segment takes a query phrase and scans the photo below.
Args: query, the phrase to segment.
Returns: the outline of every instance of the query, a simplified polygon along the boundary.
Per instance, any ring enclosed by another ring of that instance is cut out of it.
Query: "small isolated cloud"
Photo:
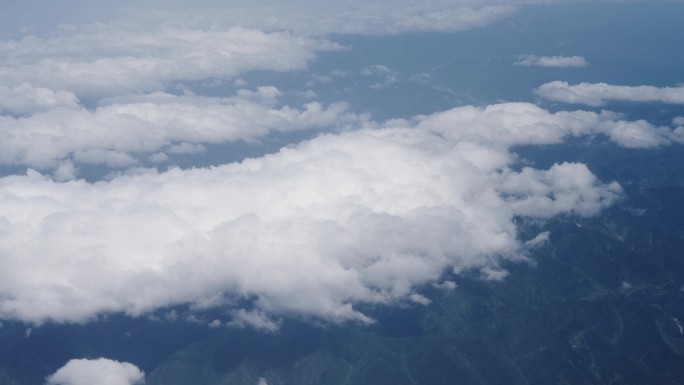
[[[366,76],[370,76],[381,77],[382,80],[371,85],[370,88],[375,89],[380,89],[396,83],[399,81],[399,73],[395,71],[384,65],[374,65],[365,68],[361,70],[361,75]]]
[[[514,65],[525,66],[550,67],[586,67],[588,64],[587,60],[581,56],[547,56],[527,55],[523,55],[519,59]]]
[[[144,373],[133,364],[102,358],[97,359],[73,359],[53,374],[48,377],[46,381],[46,385],[139,385],[145,383]]]
[[[532,249],[539,247],[549,242],[550,233],[548,232],[544,232],[539,234],[532,239],[525,242],[525,247]]]
[[[612,85],[604,83],[580,83],[576,85],[571,85],[567,82],[561,81],[553,81],[542,85],[535,90],[536,94],[544,98],[554,101],[575,104],[582,104],[597,107],[602,105],[609,101],[650,102],[656,102],[672,104],[680,104],[684,105],[684,86],[676,87],[659,87],[643,85],[641,86],[630,86]]]
[[[449,291],[456,289],[458,286],[455,282],[447,280],[446,281],[438,283],[433,283],[433,285],[432,286],[438,289]]]
[[[232,313],[233,318],[227,325],[240,328],[249,327],[262,331],[273,332],[279,330],[280,326],[279,322],[272,320],[268,315],[261,311],[255,310],[247,311],[249,310],[240,309]]]
[[[258,379],[257,385],[268,385],[268,383],[266,379],[262,377]]]
[[[414,293],[410,295],[408,299],[413,302],[421,305],[426,306],[430,304],[431,300],[428,298],[422,295],[417,293]]]

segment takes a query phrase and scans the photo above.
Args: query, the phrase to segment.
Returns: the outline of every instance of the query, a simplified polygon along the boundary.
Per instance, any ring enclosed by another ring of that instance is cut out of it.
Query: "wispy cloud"
[[[587,60],[583,57],[579,56],[547,56],[525,55],[520,57],[518,61],[515,62],[515,65],[524,66],[551,67],[586,67],[588,64]]]
[[[53,28],[61,24],[83,24],[89,21],[100,21],[117,20],[121,24],[154,24],[196,26],[200,24],[206,26],[240,26],[267,31],[291,31],[299,35],[318,36],[332,34],[394,34],[412,32],[458,31],[484,26],[514,13],[516,9],[510,0],[467,2],[459,0],[427,0],[420,2],[405,0],[374,0],[370,1],[352,0],[341,2],[314,2],[306,0],[289,1],[285,4],[281,1],[267,0],[253,2],[204,0],[192,2],[147,0],[143,1],[105,1],[73,4],[65,3],[50,21],[55,24],[42,26],[47,21],[35,16],[30,2],[14,5],[6,9],[0,20],[6,25],[14,25],[21,19],[32,28]],[[43,7],[49,11],[51,3]]]
[[[535,91],[536,94],[547,99],[565,103],[582,104],[592,106],[600,106],[610,101],[649,102],[655,102],[675,104],[684,104],[684,86],[674,87],[658,87],[645,85],[637,86],[632,86],[614,85],[603,83],[580,83],[576,85],[571,85],[567,82],[561,81],[555,81],[541,85]]]
[[[374,65],[365,68],[361,70],[361,75],[368,76],[381,77],[382,80],[371,85],[370,88],[375,89],[380,89],[396,83],[399,81],[399,73],[395,71],[384,65]]]

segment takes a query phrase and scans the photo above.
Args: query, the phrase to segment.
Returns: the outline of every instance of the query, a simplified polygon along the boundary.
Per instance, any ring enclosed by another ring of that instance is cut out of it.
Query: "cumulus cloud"
[[[677,128],[673,130],[668,127],[657,127],[643,120],[635,121],[621,120],[619,114],[604,111],[597,113],[586,111],[563,111],[551,113],[535,105],[527,103],[508,103],[488,106],[484,108],[466,106],[414,119],[419,127],[428,128],[456,140],[462,140],[492,146],[513,146],[527,144],[542,144],[561,143],[564,137],[586,135],[590,136],[604,135],[617,144],[630,148],[652,148],[676,142],[682,142],[681,130]],[[450,129],[451,125],[458,125],[459,130]],[[398,121],[392,124],[406,124]]]
[[[47,378],[46,385],[138,385],[145,383],[144,373],[133,364],[102,358],[97,359],[73,359]]]
[[[526,168],[515,172],[511,145],[555,143],[570,135],[591,135],[595,123],[608,118],[587,112],[549,113],[531,104],[501,104],[485,108],[465,107],[409,120],[389,121],[381,128],[322,135],[270,155],[207,169],[178,170],[124,175],[96,183],[74,180],[60,183],[33,171],[0,179],[0,317],[40,323],[47,320],[83,322],[105,312],[123,312],[135,316],[169,306],[192,303],[201,308],[220,306],[228,309],[234,326],[251,326],[267,330],[276,329],[278,317],[292,315],[336,322],[353,321],[367,323],[373,320],[356,309],[357,304],[427,303],[428,299],[420,295],[420,287],[439,282],[444,272],[476,271],[486,279],[500,279],[506,275],[499,265],[502,260],[523,260],[527,245],[517,237],[515,216],[545,218],[564,213],[589,216],[614,203],[622,193],[617,183],[602,183],[582,164],[562,163],[545,170]]]
[[[242,328],[248,326],[258,330],[269,332],[276,332],[280,327],[280,323],[271,319],[268,315],[261,311],[248,311],[244,309],[239,309],[231,313],[233,320],[227,325],[230,326]]]
[[[542,85],[535,90],[536,94],[544,98],[551,100],[565,103],[582,104],[595,107],[600,106],[611,100],[618,101],[641,102],[656,102],[674,104],[684,104],[684,87],[658,87],[642,85],[643,86],[628,86],[612,85],[604,83],[580,83],[576,85],[571,85],[567,82],[561,81],[553,81]]]
[[[547,56],[527,55],[523,55],[519,59],[514,65],[525,66],[550,67],[585,67],[588,63],[584,57],[578,56]]]
[[[192,95],[178,96],[159,92],[151,94],[103,99],[98,107],[92,110],[83,107],[69,108],[56,108],[24,117],[0,116],[0,164],[17,164],[46,169],[55,168],[67,161],[107,165],[111,167],[128,167],[137,163],[136,155],[153,156],[153,160],[164,161],[163,151],[172,154],[202,153],[204,149],[201,144],[256,140],[274,131],[282,132],[318,128],[356,128],[365,124],[365,118],[349,113],[345,104],[338,103],[327,106],[314,102],[307,103],[300,109],[287,106],[276,106],[275,99],[279,91],[273,87],[260,87],[258,91],[240,91],[236,97],[215,98]]]
[[[78,99],[73,93],[66,91],[54,91],[50,89],[41,87],[34,87],[27,83],[23,83],[14,87],[9,87],[0,85],[0,112],[22,115],[27,115],[59,107],[73,108],[79,105]]]
[[[121,312],[135,316],[178,305],[189,305],[192,310],[221,307],[229,319],[219,324],[276,331],[283,316],[310,317],[329,322],[374,322],[358,305],[429,304],[420,289],[433,284],[453,290],[454,285],[443,281],[444,272],[473,272],[493,281],[506,277],[501,262],[524,260],[529,249],[545,236],[529,240],[518,239],[515,217],[549,218],[564,213],[591,217],[621,197],[619,184],[599,181],[584,164],[560,163],[544,170],[528,167],[518,170],[512,146],[560,143],[568,136],[604,135],[622,146],[651,148],[677,139],[678,131],[641,122],[625,122],[615,114],[578,111],[552,113],[525,102],[479,107],[469,106],[415,118],[377,123],[347,111],[345,104],[290,106],[280,104],[281,91],[271,86],[239,91],[230,98],[170,94],[171,89],[189,89],[178,83],[245,84],[238,76],[252,70],[289,71],[304,69],[319,51],[342,48],[319,36],[329,33],[398,33],[410,31],[453,31],[486,24],[514,11],[506,4],[433,1],[412,4],[405,1],[302,3],[285,6],[270,1],[185,20],[148,11],[132,22],[121,19],[94,24],[62,27],[50,33],[0,41],[0,94],[8,97],[0,103],[0,163],[53,170],[52,178],[32,170],[0,179],[0,318],[33,322],[85,322],[106,313]],[[143,156],[153,162],[167,162],[170,154],[199,154],[206,144],[257,140],[271,133],[324,127],[337,129],[268,155],[206,169],[130,170],[94,183],[76,179],[80,163],[133,168]],[[100,383],[104,372],[114,385],[139,382],[144,375],[132,365],[102,360],[73,360],[47,380],[52,384]],[[398,74],[385,66],[366,68],[368,74],[382,77],[376,88],[398,81]]]

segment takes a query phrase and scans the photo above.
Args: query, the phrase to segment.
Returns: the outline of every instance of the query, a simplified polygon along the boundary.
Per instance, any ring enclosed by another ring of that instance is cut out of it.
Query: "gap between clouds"
[[[60,183],[36,172],[0,178],[0,318],[39,323],[47,321],[84,322],[106,313],[121,312],[136,316],[169,306],[189,304],[199,308],[222,307],[234,326],[248,325],[269,330],[277,329],[279,317],[292,316],[335,322],[373,322],[355,307],[361,304],[393,305],[408,302],[429,303],[419,290],[423,285],[438,284],[444,272],[476,271],[485,279],[503,279],[502,260],[525,260],[526,243],[518,238],[514,217],[548,218],[565,213],[591,217],[620,198],[622,189],[615,183],[602,183],[582,164],[562,163],[545,170],[512,168],[516,158],[510,146],[560,143],[568,136],[597,135],[609,127],[617,132],[633,123],[612,120],[610,115],[579,111],[552,114],[529,103],[509,103],[482,108],[464,107],[413,119],[388,121],[380,128],[321,135],[273,154],[212,168],[129,175],[94,183],[78,180]]]

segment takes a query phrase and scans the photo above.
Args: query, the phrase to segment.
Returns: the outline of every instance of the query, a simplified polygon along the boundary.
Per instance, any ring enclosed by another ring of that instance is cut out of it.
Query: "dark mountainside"
[[[528,239],[542,231],[551,231],[550,242],[531,253],[531,263],[508,264],[509,276],[500,282],[483,282],[475,276],[451,276],[459,286],[453,290],[425,288],[423,293],[434,301],[430,305],[402,308],[365,309],[379,321],[368,327],[353,325],[330,326],[286,319],[280,332],[273,334],[237,329],[214,329],[183,321],[158,321],[112,316],[87,326],[47,325],[26,331],[29,326],[6,321],[0,331],[0,385],[37,385],[72,357],[107,357],[137,363],[147,374],[147,385],[257,384],[262,377],[271,385],[344,384],[647,384],[684,384],[684,181],[684,148],[678,144],[657,151],[620,149],[608,144],[594,143],[589,147],[579,142],[568,145],[518,149],[521,156],[543,167],[554,162],[559,153],[575,155],[569,159],[585,162],[603,180],[618,180],[626,191],[623,201],[593,218],[566,216],[544,222],[519,222],[521,239]]]

